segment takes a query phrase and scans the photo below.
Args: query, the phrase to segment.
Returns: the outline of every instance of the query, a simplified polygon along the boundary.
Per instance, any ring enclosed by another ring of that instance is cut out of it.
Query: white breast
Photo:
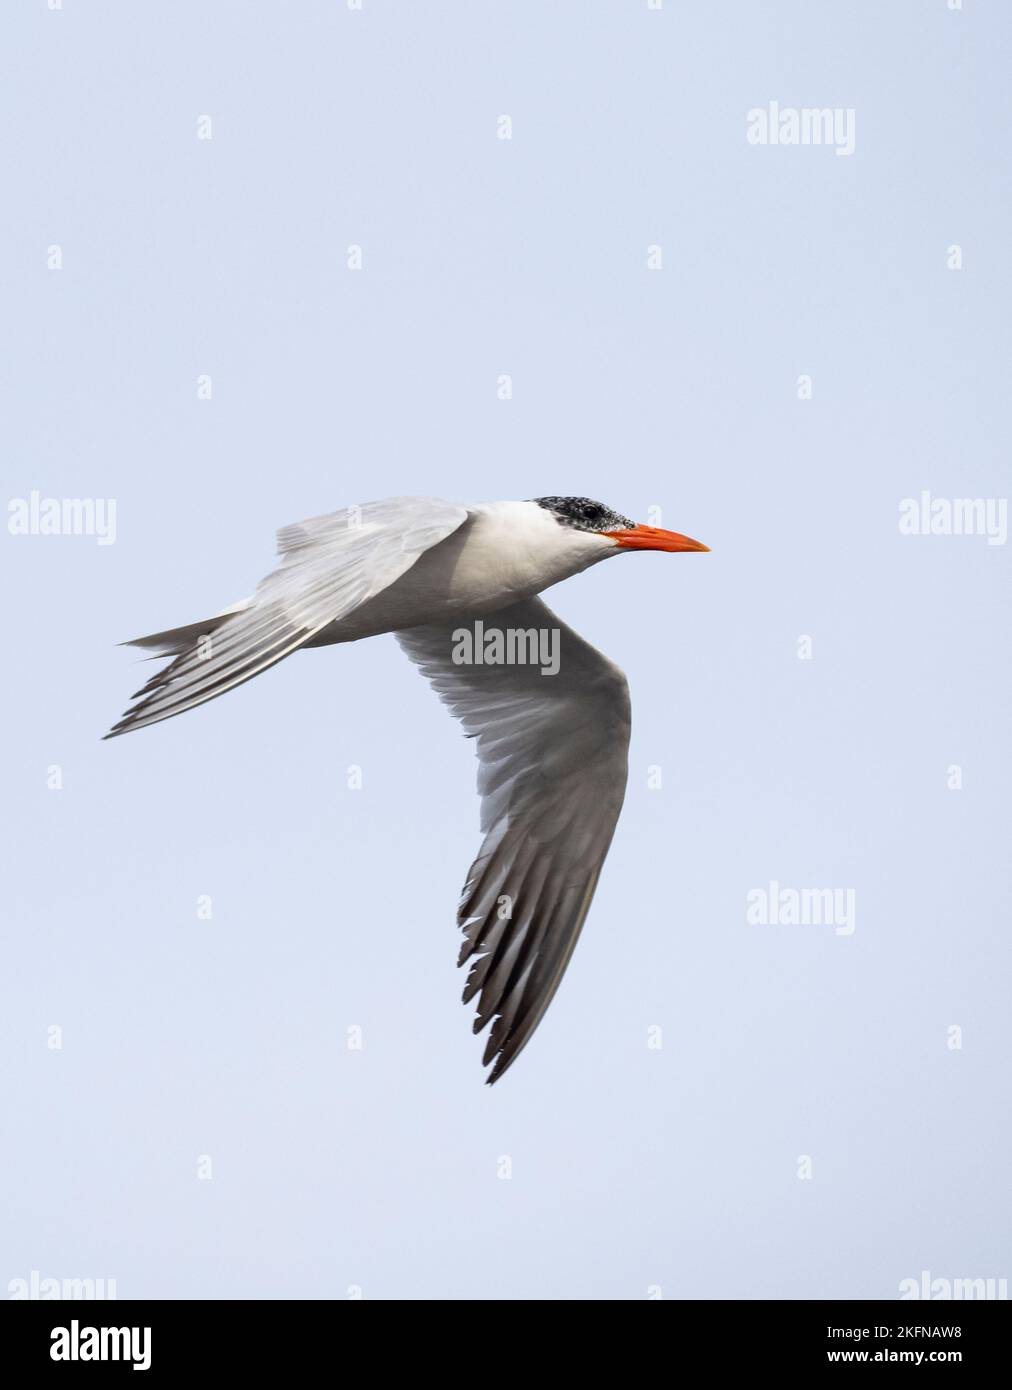
[[[609,538],[558,523],[552,514],[535,503],[526,501],[468,504],[470,520],[446,540],[424,555],[395,583],[339,623],[331,624],[310,645],[323,645],[436,622],[459,615],[489,612],[533,595],[617,552]]]
[[[449,597],[465,604],[506,603],[534,594],[577,573],[615,551],[614,543],[604,537],[560,524],[550,512],[532,501],[479,504],[469,508],[474,520],[460,532],[460,552],[450,579]],[[437,566],[441,557],[434,552],[422,558]]]

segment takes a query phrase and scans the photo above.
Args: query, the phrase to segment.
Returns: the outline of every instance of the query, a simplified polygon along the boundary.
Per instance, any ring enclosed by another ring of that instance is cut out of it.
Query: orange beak
[[[696,540],[675,532],[643,525],[638,525],[630,529],[604,532],[622,548],[629,549],[645,549],[672,552],[709,552],[709,547]]]

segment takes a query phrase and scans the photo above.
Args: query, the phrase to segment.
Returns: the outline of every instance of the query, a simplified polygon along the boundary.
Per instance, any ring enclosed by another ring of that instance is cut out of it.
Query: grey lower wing
[[[492,1083],[507,1070],[535,1031],[560,982],[584,923],[622,804],[626,785],[630,711],[627,682],[621,671],[534,598],[493,613],[485,625],[506,632],[547,632],[557,644],[558,674],[546,675],[539,664],[470,664],[453,660],[464,646],[453,637],[459,626],[420,627],[396,634],[401,645],[477,743],[483,843],[465,884],[458,918],[465,935],[459,962],[471,961],[463,1001],[478,1000],[475,1033],[492,1023],[483,1061],[494,1065],[488,1079]]]

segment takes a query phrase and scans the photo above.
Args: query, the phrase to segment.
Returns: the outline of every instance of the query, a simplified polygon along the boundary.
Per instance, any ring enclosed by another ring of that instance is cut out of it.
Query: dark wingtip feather
[[[505,1073],[519,1054],[515,1051],[509,1054],[505,1051],[505,1043],[503,1049],[497,1057],[490,1073],[485,1079],[485,1084],[494,1085]]]

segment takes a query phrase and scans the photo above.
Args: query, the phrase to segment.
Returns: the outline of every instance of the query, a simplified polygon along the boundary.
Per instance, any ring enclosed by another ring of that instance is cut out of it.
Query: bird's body
[[[674,533],[639,526],[588,498],[556,498],[460,505],[429,498],[390,498],[281,529],[278,536],[282,565],[247,599],[210,619],[136,640],[135,644],[175,658],[138,693],[138,701],[108,736],[164,720],[222,694],[301,647],[332,645],[391,631],[477,741],[484,844],[471,870],[458,916],[466,937],[460,960],[472,959],[464,1000],[480,995],[475,1031],[495,1018],[484,1061],[495,1061],[489,1081],[502,1074],[529,1038],[554,994],[586,915],[624,796],[629,725],[629,696],[623,673],[563,623],[536,597],[541,591],[624,549],[705,550],[705,546]],[[459,633],[478,619],[511,633],[551,632],[558,648],[555,673],[521,659],[487,660],[462,660]]]
[[[603,558],[584,533],[574,532],[567,546],[554,546],[559,528],[544,509],[525,503],[502,502],[468,507],[468,518],[441,545],[422,554],[407,573],[352,614],[331,624],[314,639],[311,645],[326,645],[408,628],[439,619],[493,612],[510,603],[535,594]]]

